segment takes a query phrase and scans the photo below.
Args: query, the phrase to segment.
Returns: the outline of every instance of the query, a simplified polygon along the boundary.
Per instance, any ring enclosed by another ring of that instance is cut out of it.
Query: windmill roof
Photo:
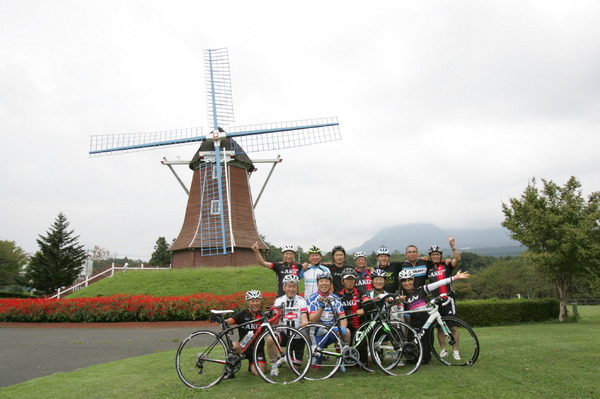
[[[235,152],[234,161],[228,161],[228,162],[233,162],[249,171],[254,171],[254,166],[251,159],[233,138],[226,138],[222,140],[221,148],[226,150]],[[215,150],[214,141],[210,140],[205,140],[196,152],[189,166],[192,170],[196,169],[199,163],[205,162],[200,159],[199,152],[211,152]]]

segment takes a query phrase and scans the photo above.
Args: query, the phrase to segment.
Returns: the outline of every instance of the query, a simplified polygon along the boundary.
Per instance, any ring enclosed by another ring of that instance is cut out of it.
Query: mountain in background
[[[517,255],[525,249],[520,243],[511,239],[507,230],[501,227],[480,230],[466,229],[443,230],[432,224],[403,224],[389,227],[382,229],[371,238],[358,247],[352,249],[351,252],[362,251],[369,253],[376,251],[381,245],[385,246],[392,251],[396,250],[403,254],[407,245],[416,245],[421,253],[426,253],[428,248],[433,245],[438,245],[443,249],[444,253],[449,254],[448,236],[451,235],[455,238],[457,247],[463,252],[472,252],[482,255],[498,256]]]

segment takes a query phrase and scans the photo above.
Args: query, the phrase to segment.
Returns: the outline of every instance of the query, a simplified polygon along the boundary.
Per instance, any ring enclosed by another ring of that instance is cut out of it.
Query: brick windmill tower
[[[205,77],[207,92],[207,112],[212,131],[204,136],[200,128],[148,133],[136,133],[92,136],[89,154],[94,156],[136,151],[157,147],[201,143],[188,167],[194,170],[186,212],[180,233],[171,247],[173,268],[206,266],[247,265],[256,263],[251,247],[257,240],[261,249],[267,248],[260,238],[256,225],[249,181],[254,165],[247,153],[282,149],[316,144],[341,139],[337,118],[329,118],[233,127],[227,127],[234,120],[228,54],[227,49],[205,50]]]

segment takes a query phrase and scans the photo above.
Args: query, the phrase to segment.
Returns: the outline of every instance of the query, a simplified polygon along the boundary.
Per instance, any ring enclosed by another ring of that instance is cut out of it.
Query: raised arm
[[[458,262],[460,262],[461,258],[461,256],[456,246],[454,237],[450,236],[449,235],[448,241],[451,249],[453,253],[453,257],[451,261],[452,266],[455,267],[457,266]]]
[[[255,242],[251,247],[255,254],[257,260],[260,265],[264,267],[270,268],[272,267],[272,263],[268,262],[265,261],[260,253],[258,242]]]

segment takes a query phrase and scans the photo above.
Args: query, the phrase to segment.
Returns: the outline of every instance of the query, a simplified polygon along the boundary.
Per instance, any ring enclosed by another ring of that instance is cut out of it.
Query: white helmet
[[[390,256],[390,251],[386,247],[382,247],[378,249],[376,253],[378,255],[376,256],[382,255],[386,255]]]
[[[284,285],[288,283],[292,283],[299,284],[299,277],[293,274],[288,274],[283,278],[282,283]]]
[[[295,253],[297,253],[297,249],[295,245],[285,245],[282,249],[282,253],[287,251],[291,251]]]
[[[354,260],[355,260],[360,257],[362,257],[367,258],[367,254],[363,251],[359,251],[359,252],[354,253],[353,258],[354,256]]]
[[[408,269],[402,269],[399,273],[398,277],[401,279],[413,279],[413,271]]]
[[[257,290],[251,290],[247,292],[246,293],[245,298],[246,300],[255,299],[260,299],[262,298],[262,294],[261,291]]]

